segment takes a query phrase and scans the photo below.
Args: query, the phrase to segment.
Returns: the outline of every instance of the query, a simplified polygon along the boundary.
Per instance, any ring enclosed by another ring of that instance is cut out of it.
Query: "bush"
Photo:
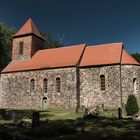
[[[136,98],[133,94],[129,95],[128,98],[127,103],[125,108],[127,113],[127,115],[131,115],[132,116],[136,114],[139,110],[138,104]]]

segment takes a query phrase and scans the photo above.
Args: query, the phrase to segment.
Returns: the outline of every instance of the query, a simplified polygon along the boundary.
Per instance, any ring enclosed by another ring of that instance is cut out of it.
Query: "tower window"
[[[60,94],[61,90],[61,81],[59,77],[57,77],[56,80],[56,94]]]
[[[43,89],[44,93],[47,93],[47,84],[48,82],[46,78],[45,78],[43,82]]]
[[[24,42],[22,40],[19,45],[19,54],[22,55],[23,55],[23,48]]]
[[[35,80],[33,79],[31,79],[30,87],[30,91],[33,92],[34,92],[35,88]]]
[[[106,76],[102,75],[100,77],[100,87],[101,91],[105,91],[105,77]]]

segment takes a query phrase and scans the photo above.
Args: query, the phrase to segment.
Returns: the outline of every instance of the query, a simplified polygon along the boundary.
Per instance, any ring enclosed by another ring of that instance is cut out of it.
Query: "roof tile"
[[[52,68],[65,67],[76,66],[79,61],[80,58],[85,47],[85,44],[81,44],[81,45],[70,46],[66,47],[50,49],[40,50],[31,58],[33,59],[27,60],[17,60],[11,61],[11,62],[2,72],[2,73],[5,72],[24,71],[27,70],[42,69],[47,68],[47,69]]]
[[[131,56],[123,49],[122,58],[121,64],[130,64],[139,65],[139,63]]]
[[[16,34],[13,35],[13,37],[20,36],[20,35],[24,35],[32,33],[36,35],[41,38],[42,38],[41,34],[39,30],[32,20],[31,18],[29,19],[28,19],[22,27],[18,30]]]
[[[120,62],[121,53],[122,47],[122,43],[112,43],[110,44],[105,44],[92,46],[86,47],[85,52],[83,56],[82,60],[80,64],[80,66],[89,66],[100,65],[115,64],[119,64]]]
[[[123,44],[121,43],[113,43],[111,44],[105,44],[93,46],[87,46],[87,48],[85,44],[71,46],[59,48],[55,48],[51,49],[40,50],[37,52],[35,54],[30,60],[17,60],[11,61],[11,63],[1,72],[4,73],[9,72],[24,71],[29,70],[44,69],[68,67],[77,66],[82,55],[82,58],[80,63],[80,67],[93,66],[101,65],[120,64],[126,64],[139,65],[139,63],[123,49]],[[121,52],[122,54],[122,61],[121,58]]]

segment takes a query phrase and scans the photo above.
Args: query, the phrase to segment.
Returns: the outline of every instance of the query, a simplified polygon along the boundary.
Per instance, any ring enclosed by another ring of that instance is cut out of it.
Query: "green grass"
[[[131,120],[124,120],[126,119],[118,120],[117,117],[117,111],[115,110],[107,110],[101,113],[99,117],[93,119],[85,120],[82,118],[84,114],[80,113],[75,113],[75,110],[69,109],[70,110],[54,109],[49,109],[51,110],[44,111],[40,111],[40,127],[35,129],[31,128],[31,115],[33,111],[27,110],[19,110],[17,111],[19,116],[19,120],[15,125],[10,119],[8,120],[1,119],[0,122],[0,139],[3,140],[32,140],[32,139],[36,140],[41,139],[41,140],[45,139],[54,140],[77,140],[98,139],[100,140],[105,139],[109,140],[120,139],[126,139],[130,140],[132,139],[139,140],[140,138],[140,122],[136,122]],[[19,121],[23,118],[28,118],[30,121],[28,122],[23,122],[23,124],[19,123]]]
[[[82,117],[82,113],[76,113],[75,110],[71,109],[66,109],[68,110],[64,109],[66,110],[60,109],[51,109],[53,110],[48,110],[48,119],[51,120],[62,120],[73,119],[74,120],[80,117]],[[42,111],[41,115],[44,114],[45,114],[45,112],[43,113]]]
[[[100,116],[106,117],[109,118],[117,118],[118,113],[116,109],[106,109],[105,111],[101,112],[100,111]]]

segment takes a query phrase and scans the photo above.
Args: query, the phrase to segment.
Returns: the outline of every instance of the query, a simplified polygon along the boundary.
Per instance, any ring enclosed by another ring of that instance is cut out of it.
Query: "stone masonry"
[[[38,37],[34,35],[30,35],[28,36],[24,36],[19,38],[18,36],[18,38],[14,38],[13,41],[13,45],[12,56],[12,60],[21,60],[30,59],[35,53],[37,51],[41,49],[42,49],[43,43],[44,43],[43,40]],[[19,46],[20,42],[24,42],[23,46],[24,44],[23,51],[23,55],[20,55],[19,52]]]
[[[129,94],[135,94],[136,98],[137,97],[138,102],[140,101],[140,97],[139,93],[140,89],[139,84],[140,74],[140,70],[139,66],[129,65],[121,65],[121,76],[120,73],[120,65],[112,65],[110,66],[92,67],[88,68],[84,68],[80,69],[80,80],[81,84],[80,89],[80,99],[81,105],[88,107],[100,106],[101,108],[102,106],[105,108],[114,108],[121,107],[121,102],[125,105]],[[105,92],[101,92],[100,87],[100,75],[105,75],[105,85],[106,89]],[[137,87],[136,90],[137,90],[136,93],[134,93],[134,89],[133,80],[135,77],[137,81],[136,82]],[[122,95],[121,92],[121,83],[122,85]],[[122,77],[120,80],[120,76]],[[121,100],[122,97],[122,102]]]
[[[44,103],[46,108],[76,108],[84,106],[84,107],[93,108],[96,106],[107,108],[117,108],[125,105],[129,94],[134,94],[137,98],[138,102],[140,106],[140,68],[139,63],[134,60],[123,48],[123,43],[117,43],[95,46],[78,45],[74,46],[74,52],[73,49],[69,47],[59,49],[55,49],[45,50],[45,53],[39,53],[40,55],[35,59],[32,58],[37,51],[43,48],[44,44],[44,40],[39,31],[30,18],[17,33],[13,36],[13,40],[12,61],[1,73],[0,78],[0,108],[8,108],[31,109],[44,109]],[[44,93],[43,89],[44,79],[47,79],[47,93]],[[56,93],[56,87],[58,86],[56,83],[56,79],[59,79],[59,88],[60,92]],[[101,84],[101,75],[104,77],[103,85],[105,89],[102,89]],[[31,91],[32,79],[35,83],[33,92]],[[104,52],[107,48],[108,51]],[[23,46],[21,47],[21,41]],[[83,62],[81,66],[82,59]]]
[[[76,68],[64,68],[62,69],[42,70],[35,71],[21,72],[12,73],[6,74],[2,74],[1,77],[1,82],[2,80],[1,86],[3,87],[1,92],[0,101],[0,107],[5,108],[23,108],[42,109],[42,103],[43,97],[47,97],[47,108],[75,108],[76,106]],[[55,81],[56,77],[60,77],[61,81],[61,91],[60,95],[57,95],[55,91],[55,86],[56,88]],[[47,77],[48,83],[48,91],[45,95],[43,92],[43,79]],[[30,81],[32,78],[35,79],[35,92],[33,93],[30,92]]]
[[[122,71],[121,69],[122,75],[122,96],[123,100],[122,98],[124,105],[126,102],[129,94],[134,94],[137,98],[137,100],[140,106],[140,68],[139,66],[131,65],[122,65],[121,68],[122,66]],[[134,91],[134,85],[133,80],[136,79],[136,91]]]
[[[43,103],[43,97],[47,97],[47,108],[76,108],[77,102],[77,81],[76,68],[62,68],[60,69],[41,70],[22,72],[17,72],[13,73],[1,74],[1,91],[0,104],[2,108],[23,108],[42,109]],[[121,106],[121,95],[122,97],[122,101],[124,105],[127,100],[129,94],[133,94],[137,97],[138,103],[140,99],[139,91],[140,91],[139,81],[140,77],[139,66],[129,65],[121,65],[121,74],[122,80],[120,80],[120,65],[111,65],[109,66],[92,67],[86,68],[80,68],[80,84],[79,82],[80,88],[80,106],[91,107],[99,106],[106,108],[116,108]],[[61,91],[60,95],[57,95],[55,89],[56,88],[55,81],[56,77],[60,77],[61,81]],[[100,89],[100,75],[105,75],[105,85],[106,89],[104,93]],[[43,94],[43,79],[47,77],[48,83],[48,88],[47,86],[48,92]],[[30,90],[30,83],[31,79],[35,79],[35,92],[31,93]],[[138,80],[136,81],[137,85],[136,91],[134,94],[133,79],[135,78]],[[120,85],[122,82],[122,94],[121,94]]]
[[[110,66],[106,66],[96,67],[84,68],[80,69],[80,77],[81,85],[80,89],[81,89],[80,95],[81,101],[81,105],[83,105],[89,107],[99,106],[110,107],[112,108],[120,106],[120,76],[119,65],[114,65]],[[100,87],[100,75],[105,75],[105,85],[106,89],[105,92],[101,92]]]

